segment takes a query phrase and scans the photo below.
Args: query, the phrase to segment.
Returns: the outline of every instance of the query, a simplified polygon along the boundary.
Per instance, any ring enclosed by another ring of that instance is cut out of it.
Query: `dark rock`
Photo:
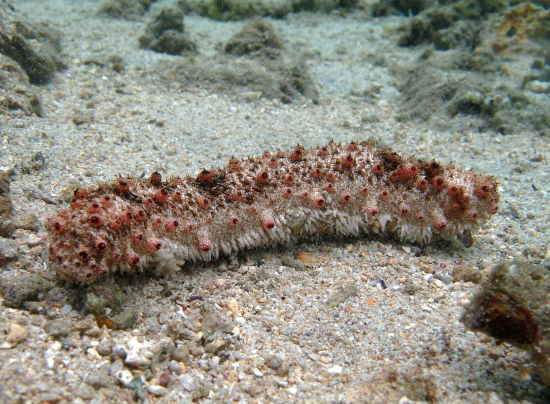
[[[119,314],[113,317],[112,320],[115,324],[115,328],[124,330],[133,328],[139,318],[139,313],[138,308],[132,307],[125,310]]]
[[[51,286],[50,282],[46,280],[37,274],[24,274],[6,282],[2,282],[2,288],[4,299],[3,304],[8,307],[17,308],[21,308],[26,301],[39,301],[39,295],[49,290]]]
[[[107,278],[89,287],[86,293],[84,303],[84,309],[88,312],[98,316],[103,316],[107,307],[115,313],[119,311],[124,300],[125,296],[119,286],[111,279]]]
[[[53,78],[56,67],[56,63],[49,57],[45,55],[37,53],[22,35],[18,33],[14,33],[0,32],[0,53],[4,54],[12,59],[20,65],[27,75],[31,84],[47,84]]]
[[[163,372],[160,376],[158,380],[158,384],[163,387],[167,387],[171,381],[171,377],[169,373],[165,372]]]
[[[174,361],[188,363],[190,358],[190,353],[188,347],[184,345],[182,345],[177,348],[176,348],[172,354],[171,359],[176,360]]]
[[[42,112],[41,103],[31,87],[27,75],[19,65],[8,57],[0,54],[0,88],[3,92],[0,98],[0,114],[6,114],[20,111],[19,112],[27,115],[34,114],[38,116],[42,116]]]
[[[277,371],[283,366],[283,360],[274,355],[270,355],[266,358],[266,362],[267,366],[271,368],[272,370]]]
[[[109,356],[112,352],[113,345],[114,345],[112,341],[108,341],[108,342],[100,344],[97,348],[97,352],[102,356]]]
[[[102,4],[98,12],[98,15],[111,18],[129,19],[131,20],[143,15],[148,11],[150,7],[156,0],[109,0]]]
[[[196,52],[196,45],[192,42],[184,31],[183,12],[177,8],[163,8],[160,12],[147,26],[144,34],[139,37],[140,48],[150,49],[156,52],[177,55],[185,51]]]
[[[172,55],[178,55],[185,51],[194,52],[196,51],[196,45],[192,42],[190,40],[186,34],[178,32],[171,30],[165,32],[158,38],[152,41],[150,45],[150,49],[158,53],[164,53]]]
[[[165,337],[155,344],[150,350],[150,351],[153,356],[151,359],[151,368],[168,359],[171,357],[175,349],[175,345],[171,338]]]
[[[22,214],[14,223],[14,226],[17,228],[31,231],[36,232],[40,229],[41,225],[40,221],[38,219],[35,214],[31,213]]]
[[[477,284],[481,283],[483,277],[481,271],[474,267],[462,265],[457,267],[453,271],[453,276],[455,281],[468,282],[476,283]]]
[[[17,242],[13,240],[4,238],[0,238],[0,264],[5,264],[9,262],[14,261],[19,257],[19,247]]]
[[[72,330],[72,326],[70,322],[66,320],[62,319],[58,319],[47,323],[44,327],[44,331],[55,338],[63,338],[68,336]]]
[[[258,20],[246,25],[228,41],[224,48],[226,53],[236,56],[250,55],[261,56],[271,59],[278,57],[283,46],[276,33],[271,23],[267,21]]]
[[[216,310],[213,305],[206,303],[201,306],[201,313],[203,317],[201,329],[204,335],[204,339],[206,340],[215,333],[222,333],[229,334],[233,330],[234,326],[233,322],[230,318],[223,315]]]
[[[530,353],[543,382],[550,386],[550,360],[547,347],[550,343],[550,313],[548,309],[548,296],[550,292],[550,272],[542,266],[531,265],[522,259],[508,262],[500,262],[495,265],[474,294],[461,319],[462,323],[468,328],[473,331],[481,332],[499,341],[506,342],[525,350]]]

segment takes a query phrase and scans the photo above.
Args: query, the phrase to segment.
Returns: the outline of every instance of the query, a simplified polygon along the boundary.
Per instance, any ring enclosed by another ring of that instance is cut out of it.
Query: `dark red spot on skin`
[[[283,196],[287,197],[291,197],[293,194],[293,190],[290,188],[284,188],[283,191]]]
[[[56,218],[51,218],[50,221],[50,225],[57,233],[61,233],[65,231],[66,230],[66,226],[65,223],[60,220]]]
[[[157,187],[161,186],[162,182],[162,177],[160,173],[156,172],[155,172],[153,173],[152,173],[150,178],[150,182],[153,186]]]
[[[416,187],[421,191],[422,191],[426,190],[428,186],[428,182],[425,179],[421,178],[416,181]]]
[[[352,197],[351,196],[349,193],[343,193],[340,198],[341,202],[346,204],[347,203],[351,202]]]
[[[120,222],[125,225],[129,225],[132,221],[133,217],[132,213],[128,212],[124,213],[122,213],[120,217]]]
[[[389,192],[386,190],[384,190],[380,192],[380,197],[381,199],[385,199],[389,197]]]
[[[200,174],[199,172],[198,179],[199,181],[204,184],[211,183],[213,180],[213,176],[211,171],[207,170],[203,170]]]
[[[240,201],[244,200],[244,192],[240,191],[236,191],[233,195],[233,199],[236,201]]]
[[[389,176],[390,181],[391,181],[395,182],[400,180],[401,179],[396,171],[394,171],[390,173]]]
[[[335,191],[334,188],[333,184],[331,183],[327,183],[326,185],[325,183],[324,190],[330,193],[333,193]]]
[[[325,177],[328,182],[333,182],[335,180],[335,176],[334,173],[327,173],[326,177]]]
[[[168,191],[164,188],[160,190],[155,194],[155,200],[158,202],[162,203],[167,201],[169,195]]]
[[[143,210],[139,209],[137,211],[136,209],[134,216],[136,220],[136,221],[141,222],[145,221],[147,217],[145,212]]]
[[[475,195],[480,198],[485,198],[489,195],[490,191],[490,187],[487,185],[478,185],[474,186],[474,195]]]
[[[91,205],[90,212],[93,213],[99,213],[100,209],[100,205],[98,203],[94,203]]]
[[[292,175],[288,175],[285,177],[285,181],[286,185],[292,185],[294,182],[294,177]]]
[[[206,252],[210,251],[212,247],[211,241],[206,237],[200,237],[198,241],[198,246],[201,251]]]
[[[235,216],[230,216],[229,219],[229,223],[232,225],[237,225],[239,223],[239,219]]]
[[[121,221],[119,220],[115,220],[110,222],[110,227],[115,230],[119,230],[122,225]]]
[[[199,202],[199,206],[203,209],[205,209],[209,208],[210,205],[210,201],[206,198],[200,198],[198,202]]]
[[[76,189],[73,196],[74,196],[74,199],[81,199],[85,198],[88,194],[88,191],[82,188],[77,188],[79,189]]]
[[[452,186],[448,188],[447,193],[449,196],[454,197],[459,195],[460,189],[456,186]]]
[[[92,226],[97,227],[101,226],[102,222],[102,221],[100,217],[96,215],[92,215],[89,219],[89,222]]]
[[[316,178],[320,177],[322,173],[320,169],[318,168],[314,168],[316,169],[312,169],[310,173],[312,177]]]
[[[354,163],[354,158],[350,155],[349,155],[345,157],[342,162],[342,166],[350,168]]]
[[[319,156],[324,157],[322,156],[327,156],[329,153],[328,149],[325,147],[324,147],[320,149],[318,153]]]
[[[139,263],[139,256],[135,255],[137,254],[133,254],[131,255],[130,255],[128,260],[130,265],[137,266]]]
[[[312,199],[313,201],[314,206],[321,208],[325,205],[325,200],[322,196],[318,195],[314,195]]]
[[[89,256],[88,252],[83,250],[79,252],[79,258],[83,261],[87,260]]]
[[[445,181],[443,178],[439,177],[435,177],[433,180],[433,186],[437,189],[441,189],[445,187]]]
[[[400,208],[401,214],[403,215],[407,215],[409,212],[409,207],[405,205],[402,205]]]
[[[377,164],[372,167],[372,173],[377,174],[382,174],[383,172],[383,168],[382,164]]]
[[[117,192],[122,193],[120,194],[125,194],[129,192],[129,186],[128,182],[122,179],[120,179],[116,187]]]
[[[267,172],[263,171],[256,177],[258,183],[265,184],[269,179],[269,175]]]
[[[168,231],[172,231],[176,230],[179,226],[179,222],[177,220],[173,219],[172,219],[168,221],[166,225],[166,230]]]
[[[434,223],[434,226],[439,229],[442,229],[446,227],[447,225],[447,221],[443,216],[442,218],[438,218]]]
[[[175,193],[174,191],[174,199],[177,201],[181,201],[182,199],[182,195],[180,191],[176,191]]]
[[[96,241],[96,248],[100,251],[101,251],[105,250],[107,246],[105,242],[106,241],[101,240],[97,240],[99,241]]]
[[[298,146],[292,154],[291,152],[290,160],[293,161],[300,161],[303,159],[303,155],[305,151],[304,147]]]
[[[154,251],[159,251],[162,245],[162,243],[158,241],[155,240],[155,241],[150,242],[150,248]]]
[[[275,159],[271,159],[269,163],[269,166],[272,168],[276,168],[278,165],[278,161]]]

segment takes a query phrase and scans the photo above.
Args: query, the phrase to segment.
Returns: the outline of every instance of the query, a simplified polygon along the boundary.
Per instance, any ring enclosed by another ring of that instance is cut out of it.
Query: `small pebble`
[[[133,374],[128,370],[127,369],[123,369],[116,373],[115,374],[116,379],[122,384],[125,386],[128,386],[130,382],[131,382],[133,378]]]
[[[237,314],[239,310],[239,306],[237,301],[234,298],[229,301],[227,306],[229,311],[233,314],[231,315],[235,315]]]
[[[165,372],[163,372],[160,376],[158,380],[158,385],[159,385],[163,387],[167,387],[171,380],[171,377],[169,373]]]
[[[167,393],[167,389],[164,387],[160,385],[151,385],[153,386],[149,386],[147,390],[152,394],[156,396],[161,396]]]
[[[28,337],[29,333],[29,329],[20,325],[16,323],[12,323],[7,326],[8,332],[7,336],[6,341],[11,344],[16,345],[24,341]]]

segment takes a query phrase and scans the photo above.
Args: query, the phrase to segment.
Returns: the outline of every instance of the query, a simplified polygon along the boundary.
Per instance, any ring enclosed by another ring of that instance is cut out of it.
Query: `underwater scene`
[[[193,403],[327,403],[442,403],[539,404],[550,403],[550,1],[509,0],[0,0],[0,402],[12,404]]]

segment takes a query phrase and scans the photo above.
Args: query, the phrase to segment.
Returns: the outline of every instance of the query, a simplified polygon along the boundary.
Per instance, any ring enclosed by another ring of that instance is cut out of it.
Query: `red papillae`
[[[155,201],[159,203],[163,203],[167,201],[169,196],[169,192],[167,190],[163,188],[155,193],[154,198]]]
[[[159,240],[155,238],[152,238],[148,240],[147,243],[148,248],[152,251],[159,251],[162,246],[162,244]]]
[[[323,207],[325,204],[325,200],[320,194],[316,193],[312,195],[312,198],[313,206],[319,208]]]
[[[78,188],[74,193],[74,199],[82,199],[89,195],[87,190],[82,188]]]
[[[228,224],[231,226],[236,226],[239,222],[239,220],[237,216],[233,214],[230,214],[228,218]]]
[[[282,193],[284,197],[289,198],[293,196],[293,192],[292,188],[287,187],[282,189]]]
[[[404,159],[396,154],[365,143],[355,143],[345,146],[331,143],[321,149],[307,150],[300,146],[289,152],[266,153],[260,158],[232,159],[226,168],[203,170],[195,177],[180,178],[164,181],[158,172],[145,181],[120,177],[112,185],[103,185],[95,190],[76,189],[70,209],[60,210],[57,215],[48,220],[51,241],[52,267],[65,278],[86,283],[94,282],[101,274],[121,269],[129,272],[160,262],[165,267],[176,267],[184,261],[210,259],[244,248],[293,240],[307,234],[357,234],[361,230],[387,231],[400,235],[402,239],[429,242],[433,233],[452,238],[464,229],[475,229],[497,211],[499,198],[496,182],[492,178],[461,172],[448,165],[444,167],[435,162],[425,163],[414,158]]]
[[[177,219],[169,219],[166,224],[166,231],[171,232],[175,231],[179,226],[179,223]]]
[[[212,248],[212,244],[209,238],[205,236],[199,236],[198,241],[198,247],[201,251],[206,252],[210,251]]]
[[[159,187],[162,183],[162,177],[160,173],[156,172],[155,172],[151,174],[150,182],[152,186]]]
[[[129,192],[129,182],[123,179],[119,179],[117,186],[116,185],[115,189],[118,193],[125,194]]]
[[[340,197],[340,201],[344,204],[347,204],[351,202],[352,200],[351,194],[346,192],[347,193],[343,193]]]

